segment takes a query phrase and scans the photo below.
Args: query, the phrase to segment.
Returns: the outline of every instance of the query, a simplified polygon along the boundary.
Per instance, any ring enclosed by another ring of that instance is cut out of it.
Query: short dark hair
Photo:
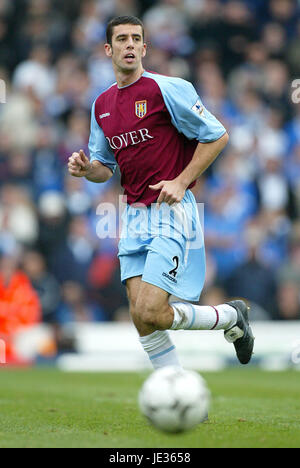
[[[143,38],[144,41],[145,34],[143,22],[138,18],[134,16],[121,16],[113,18],[109,23],[108,23],[106,31],[106,39],[108,44],[112,45],[113,28],[116,26],[126,24],[136,25],[141,26],[142,30]]]

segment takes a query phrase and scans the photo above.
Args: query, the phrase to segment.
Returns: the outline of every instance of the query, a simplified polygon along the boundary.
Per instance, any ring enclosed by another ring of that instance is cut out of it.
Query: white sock
[[[166,331],[161,331],[157,330],[151,334],[143,337],[140,337],[140,341],[152,364],[155,370],[156,369],[167,366],[175,365],[176,366],[181,367],[178,358],[176,349],[169,336],[169,333]]]
[[[201,306],[185,303],[176,302],[170,304],[174,311],[174,320],[171,329],[174,330],[184,329],[195,330],[227,330],[236,324],[237,320],[237,311],[231,306],[227,304],[224,304],[216,306]]]

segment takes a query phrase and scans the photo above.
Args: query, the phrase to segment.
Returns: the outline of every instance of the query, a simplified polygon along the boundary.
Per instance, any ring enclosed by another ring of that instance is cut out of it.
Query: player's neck
[[[118,87],[119,88],[120,88],[131,85],[132,84],[139,80],[139,78],[143,75],[144,71],[143,67],[142,67],[129,73],[125,73],[119,70],[115,70],[115,74]]]

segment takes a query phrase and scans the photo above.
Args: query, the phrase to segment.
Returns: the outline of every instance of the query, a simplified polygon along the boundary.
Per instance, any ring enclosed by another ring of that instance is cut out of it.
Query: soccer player
[[[70,174],[76,177],[85,177],[96,184],[110,180],[118,164],[127,204],[123,217],[123,229],[119,246],[119,256],[122,282],[126,285],[131,315],[140,337],[140,341],[155,368],[171,365],[180,365],[175,347],[167,330],[224,330],[225,338],[235,346],[237,356],[241,363],[246,364],[251,360],[254,340],[248,319],[248,308],[244,301],[238,300],[214,307],[194,305],[199,299],[205,276],[205,253],[201,227],[194,196],[190,190],[195,182],[212,163],[227,144],[229,137],[224,127],[203,105],[193,86],[183,79],[159,75],[144,70],[142,61],[147,49],[142,21],[134,17],[119,17],[112,20],[107,27],[106,55],[111,58],[117,82],[98,97],[92,107],[90,139],[89,143],[90,159],[81,150],[72,154],[68,165]],[[169,303],[170,294],[186,302]]]

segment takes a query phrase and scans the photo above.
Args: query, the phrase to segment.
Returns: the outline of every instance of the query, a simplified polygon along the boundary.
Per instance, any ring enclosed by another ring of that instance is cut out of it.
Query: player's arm
[[[167,108],[170,114],[172,123],[179,132],[183,134],[189,139],[198,141],[198,145],[191,161],[181,174],[175,179],[171,181],[162,181],[154,186],[150,186],[151,189],[161,191],[157,200],[158,206],[163,202],[170,204],[180,202],[184,196],[186,190],[212,163],[224,148],[228,141],[228,134],[223,126],[204,106],[192,84],[184,80],[176,78],[168,78],[156,77],[157,81]]]
[[[91,162],[85,154],[83,150],[80,150],[79,153],[75,152],[72,155],[69,159],[68,165],[68,169],[70,174],[75,177],[84,177],[88,180],[97,183],[101,183],[105,182],[110,179],[113,175],[113,171],[96,159]]]
[[[187,188],[192,183],[199,178],[214,161],[221,152],[225,147],[229,140],[229,136],[227,131],[222,137],[215,141],[210,143],[199,143],[197,147],[193,157],[191,161],[181,174],[177,177],[177,181],[185,187]]]
[[[191,161],[181,174],[176,179],[169,181],[162,181],[154,186],[150,186],[151,189],[156,190],[160,190],[160,194],[157,200],[158,207],[164,202],[170,205],[174,203],[179,203],[183,198],[187,189],[194,181],[198,179],[213,162],[225,147],[227,145],[229,138],[227,131],[223,136],[214,142],[206,143],[199,143]]]

